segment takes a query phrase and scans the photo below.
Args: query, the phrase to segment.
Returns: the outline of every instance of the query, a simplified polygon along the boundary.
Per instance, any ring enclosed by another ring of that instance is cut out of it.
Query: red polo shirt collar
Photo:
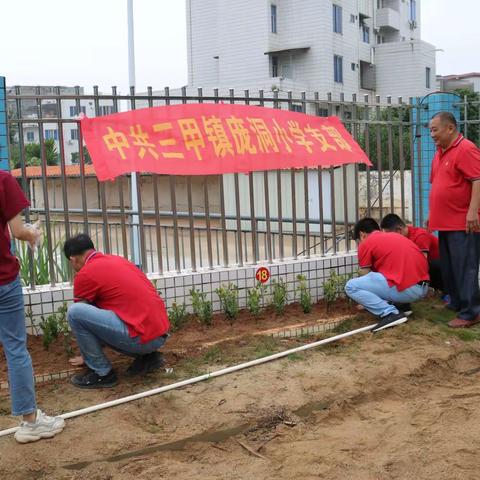
[[[444,151],[440,146],[438,149],[440,157],[444,156],[448,151],[456,147],[461,143],[464,138],[462,134],[460,133],[453,143],[446,149]]]

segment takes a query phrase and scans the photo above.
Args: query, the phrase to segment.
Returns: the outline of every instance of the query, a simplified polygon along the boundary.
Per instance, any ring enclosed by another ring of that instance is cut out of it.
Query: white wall
[[[375,50],[376,66],[377,94],[381,96],[391,95],[395,98],[401,96],[406,100],[412,96],[423,96],[436,90],[435,71],[435,47],[427,42],[421,41],[406,42],[388,43],[377,46]],[[431,71],[430,85],[430,89],[426,88],[426,67],[430,67]]]

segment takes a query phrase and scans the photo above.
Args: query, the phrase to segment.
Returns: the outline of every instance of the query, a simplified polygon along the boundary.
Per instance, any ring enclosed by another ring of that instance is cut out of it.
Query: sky
[[[105,92],[113,85],[118,86],[121,93],[126,92],[128,83],[127,0],[2,0],[0,4],[0,76],[7,77],[7,85],[78,85],[90,88],[96,84]],[[134,0],[136,84],[139,91],[145,90],[148,85],[158,90],[164,86],[179,87],[187,84],[186,21],[185,0]],[[480,0],[421,0],[421,17],[422,39],[443,50],[437,52],[437,73],[443,75],[480,71],[480,29],[477,22],[480,17]]]

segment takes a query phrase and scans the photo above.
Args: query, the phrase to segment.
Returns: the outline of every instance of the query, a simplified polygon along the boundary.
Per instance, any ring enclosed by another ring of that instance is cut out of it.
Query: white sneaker
[[[46,415],[39,409],[37,409],[36,420],[34,423],[23,421],[18,429],[15,433],[15,439],[20,443],[27,443],[37,441],[43,438],[50,438],[61,432],[65,425],[64,419],[60,417],[51,417]]]

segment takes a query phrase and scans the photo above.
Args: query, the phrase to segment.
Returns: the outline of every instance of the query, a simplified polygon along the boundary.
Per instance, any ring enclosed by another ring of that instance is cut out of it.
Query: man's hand
[[[478,210],[472,209],[470,208],[467,213],[466,220],[466,233],[480,232],[480,223],[479,219]]]

